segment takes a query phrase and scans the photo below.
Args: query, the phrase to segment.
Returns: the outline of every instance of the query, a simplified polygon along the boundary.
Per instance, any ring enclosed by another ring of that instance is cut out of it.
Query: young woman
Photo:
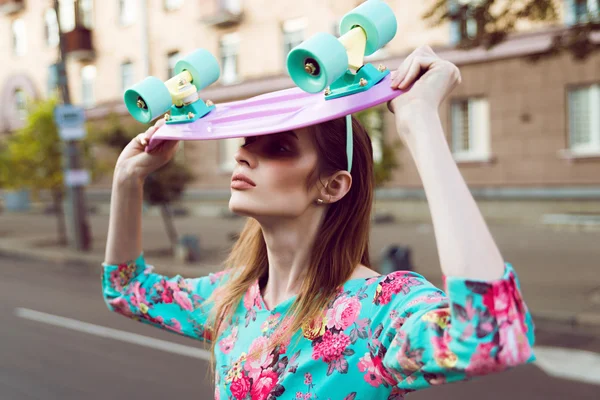
[[[103,294],[109,309],[149,324],[212,343],[215,366],[215,399],[401,399],[406,392],[494,372],[533,360],[533,324],[523,300],[512,265],[505,263],[448,149],[438,114],[440,103],[462,79],[456,66],[437,57],[431,49],[423,46],[410,55],[393,76],[392,87],[410,90],[388,104],[395,117],[398,134],[412,154],[419,171],[430,207],[447,295],[416,273],[399,271],[383,277],[370,268],[368,244],[370,215],[373,197],[373,172],[371,143],[365,131],[353,120],[353,167],[347,172],[345,119],[331,121],[307,129],[249,138],[234,156],[237,162],[231,185],[230,210],[249,219],[222,272],[195,279],[169,278],[154,274],[143,258],[141,239],[142,184],[145,177],[172,158],[177,143],[167,141],[148,155],[143,149],[161,121],[126,146],[116,164],[103,282]]]

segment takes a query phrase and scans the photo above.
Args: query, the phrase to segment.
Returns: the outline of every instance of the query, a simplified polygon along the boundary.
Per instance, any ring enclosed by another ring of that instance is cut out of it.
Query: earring
[[[319,199],[316,200],[317,204],[321,205],[325,202],[323,200],[319,198]]]

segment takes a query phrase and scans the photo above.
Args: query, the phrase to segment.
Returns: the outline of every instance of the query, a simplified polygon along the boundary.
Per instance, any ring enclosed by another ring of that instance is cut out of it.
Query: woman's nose
[[[239,164],[244,164],[253,169],[256,165],[256,157],[254,154],[243,147],[241,147],[235,152],[234,157],[235,161]]]

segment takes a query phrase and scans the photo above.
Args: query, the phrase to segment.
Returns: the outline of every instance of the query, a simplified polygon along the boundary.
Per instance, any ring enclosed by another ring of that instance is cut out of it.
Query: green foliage
[[[190,170],[184,165],[175,161],[172,161],[167,164],[149,176],[144,183],[144,197],[146,202],[150,205],[170,204],[180,198],[187,184],[193,180],[193,176]]]
[[[63,148],[64,144],[59,136],[58,129],[54,121],[54,110],[57,104],[57,100],[53,98],[31,102],[24,126],[10,135],[0,150],[0,157],[3,167],[0,171],[0,185],[7,189],[32,189],[35,193],[44,190],[64,192],[63,177]],[[83,154],[84,168],[88,168],[95,176],[94,165],[94,158],[90,156],[91,152],[90,143],[83,145]]]
[[[378,158],[376,153],[380,152],[379,160],[374,160],[375,187],[380,187],[392,179],[392,173],[395,168],[399,167],[399,163],[397,159],[397,154],[401,146],[399,139],[391,143],[386,143],[384,136],[386,129],[384,114],[386,109],[385,106],[379,106],[366,109],[354,115],[366,129],[372,141],[374,153],[374,158]]]
[[[58,135],[58,131],[53,119],[53,110],[57,102],[53,99],[32,103],[24,127],[16,131],[7,139],[2,156],[5,167],[2,182],[4,187],[10,189],[19,189],[28,188],[36,190],[45,189],[55,190],[62,187],[63,181],[61,142]]]
[[[502,42],[510,33],[514,32],[518,23],[523,21],[535,23],[535,22],[554,23],[559,22],[559,10],[562,2],[558,0],[473,0],[469,1],[449,0],[429,0],[430,6],[422,18],[433,26],[437,26],[454,20],[459,23],[461,40],[456,47],[466,49],[482,46],[488,49]],[[584,59],[600,47],[589,39],[591,32],[600,30],[600,22],[597,16],[588,15],[580,18],[579,22],[565,30],[554,34],[552,44],[546,54],[551,56],[562,51],[568,51],[577,59]],[[470,35],[469,25],[476,26],[475,33]],[[534,59],[541,58],[537,55]]]
[[[176,160],[172,160],[164,166],[152,174],[145,180],[144,187],[144,199],[150,205],[169,204],[179,199],[184,191],[187,184],[192,181],[194,177],[189,169],[184,165]],[[147,130],[148,126],[131,119],[127,117],[127,121],[113,113],[104,121],[98,121],[89,127],[89,131],[96,142],[101,143],[114,150],[116,155],[138,134]],[[111,169],[114,165],[114,162],[110,162]]]

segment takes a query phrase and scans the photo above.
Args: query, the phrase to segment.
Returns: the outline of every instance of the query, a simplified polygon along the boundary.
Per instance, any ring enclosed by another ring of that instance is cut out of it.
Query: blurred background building
[[[493,48],[459,46],[482,29],[473,18],[464,16],[434,27],[422,18],[433,1],[389,0],[398,17],[398,33],[394,40],[368,59],[394,70],[413,49],[427,43],[441,56],[459,65],[464,80],[440,110],[450,146],[462,172],[488,218],[498,220],[523,221],[600,213],[600,52],[592,51],[579,59],[569,52],[551,52],[556,36],[599,15],[599,0],[558,0],[560,16],[555,23],[519,23],[515,32]],[[294,86],[285,69],[286,53],[319,30],[337,34],[339,19],[362,0],[305,0],[301,1],[265,0],[60,0],[58,16],[51,0],[0,0],[0,137],[9,135],[25,121],[27,99],[49,96],[57,87],[56,61],[59,38],[57,18],[60,18],[68,55],[67,70],[72,101],[85,107],[90,121],[101,121],[114,112],[129,119],[121,97],[126,88],[152,74],[167,81],[178,58],[199,47],[207,48],[221,61],[221,80],[204,91],[201,98],[220,103]],[[195,182],[186,190],[185,203],[195,210],[222,209],[229,198],[229,182],[238,141],[234,139],[224,141],[188,142],[182,145],[182,156],[195,174]],[[428,219],[428,213],[416,168],[404,148],[396,150],[400,166],[393,171],[392,179],[378,190],[377,208],[407,219]],[[376,160],[396,140],[392,115],[383,107],[369,122]],[[108,200],[110,178],[90,186],[87,196],[98,205]],[[589,47],[596,48],[600,43],[600,31],[589,34]]]

